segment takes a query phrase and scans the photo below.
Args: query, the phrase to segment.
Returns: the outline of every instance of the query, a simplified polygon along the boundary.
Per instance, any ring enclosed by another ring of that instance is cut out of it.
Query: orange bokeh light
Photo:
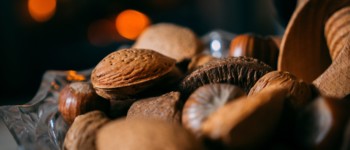
[[[33,19],[39,22],[44,22],[48,20],[54,15],[56,8],[56,0],[28,0],[28,9],[30,14]]]
[[[128,39],[132,40],[136,39],[147,26],[149,26],[150,22],[149,18],[144,14],[135,10],[126,10],[122,12],[116,17],[116,28],[119,34],[124,37]]]

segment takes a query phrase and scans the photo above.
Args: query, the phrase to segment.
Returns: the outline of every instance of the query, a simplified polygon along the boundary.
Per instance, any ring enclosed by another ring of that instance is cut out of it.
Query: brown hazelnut
[[[79,115],[95,110],[100,110],[104,112],[108,112],[109,110],[110,105],[109,101],[102,98],[98,96],[90,83],[84,82],[74,82],[67,85],[61,90],[59,94],[58,105],[58,109],[62,116],[65,121],[69,124],[73,123],[74,119]]]
[[[211,140],[223,143],[232,149],[250,149],[257,148],[261,144],[267,141],[273,133],[279,122],[282,113],[284,101],[287,97],[287,89],[274,86],[270,86],[254,96],[248,97],[243,97],[233,101],[229,102],[211,115],[204,123],[202,127],[203,136]]]
[[[235,56],[233,57],[243,56],[252,57],[262,61],[266,63],[274,68],[277,68],[278,57],[279,53],[279,49],[275,42],[272,38],[268,37],[262,37],[257,35],[249,34],[242,34],[244,35],[239,35],[232,40],[230,46],[229,56]]]
[[[67,132],[66,137],[65,135],[63,150],[95,150],[96,148],[95,140],[97,131],[105,124],[109,121],[109,120],[103,112],[97,111],[93,111],[82,115],[77,116],[75,120]]]
[[[233,85],[227,84],[209,84],[202,86],[193,92],[187,100],[184,106],[182,114],[182,122],[183,126],[189,130],[197,136],[201,136],[201,128],[204,121],[213,113],[228,102],[233,100],[239,97],[246,95],[245,92],[238,87]]]
[[[92,72],[91,77],[91,81],[95,89],[97,94],[107,99],[112,100],[121,100],[128,99],[143,91],[152,86],[162,79],[167,73],[171,72],[175,64],[175,60],[152,50],[131,48],[129,49],[124,49],[116,51],[112,53],[107,56],[102,60],[97,65]]]
[[[313,98],[312,86],[304,81],[299,79],[292,74],[288,72],[284,71],[273,71],[266,74],[258,80],[254,86],[251,89],[248,95],[249,96],[259,93],[261,90],[269,86],[282,86],[288,88],[290,96],[289,101],[294,109],[299,109],[306,105],[306,104],[310,103]]]
[[[174,123],[180,123],[180,114],[179,105],[180,93],[178,92],[170,92],[160,96],[143,99],[134,102],[128,111],[126,120],[127,119],[156,119]]]
[[[202,50],[200,43],[197,37],[193,31],[188,28],[169,23],[161,23],[150,26],[146,29],[138,38],[132,48],[141,48],[152,49],[164,55],[174,59],[179,62],[185,59],[189,59]]]
[[[319,96],[309,105],[299,112],[296,125],[295,138],[299,147],[303,149],[339,149],[343,141],[345,130],[349,119],[350,101],[330,98]]]
[[[179,125],[158,120],[154,120],[134,119],[128,120],[120,119],[110,122],[104,126],[98,131],[97,136],[96,142],[98,150],[109,150],[116,149],[125,150],[123,149],[132,150],[158,150],[162,149],[181,150],[198,150],[203,148],[193,135],[192,135]]]
[[[202,66],[191,73],[184,78],[180,86],[181,93],[186,97],[199,87],[206,84],[215,83],[227,83],[239,86],[241,88],[247,93],[249,92],[250,88],[254,85],[257,80],[268,72],[272,71],[272,68],[264,63],[255,59],[247,57],[230,57],[226,58],[214,60]]]

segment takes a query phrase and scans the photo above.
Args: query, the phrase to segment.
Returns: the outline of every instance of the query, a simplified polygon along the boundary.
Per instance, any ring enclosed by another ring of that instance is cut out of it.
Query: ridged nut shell
[[[213,83],[226,83],[236,85],[243,89],[247,94],[251,88],[259,78],[272,70],[272,68],[264,63],[255,59],[247,57],[231,57],[227,58],[214,60],[208,63],[197,69],[187,76],[185,78],[182,82],[180,87],[183,94],[190,94],[199,87],[206,84]]]
[[[91,81],[97,93],[101,96],[107,99],[113,99],[124,98],[137,93],[152,85],[155,81],[163,76],[172,70],[175,65],[176,61],[170,58],[152,50],[144,49],[138,49],[132,48],[130,49],[124,49],[116,51],[110,54],[100,61],[97,65],[92,72],[91,77]]]
[[[196,36],[194,32],[188,28],[187,28],[173,24],[167,23],[161,23],[150,26],[146,29],[138,38],[133,47],[136,48],[141,48],[152,49],[164,55],[176,59],[178,63],[184,59],[189,59],[200,51],[200,45]]]

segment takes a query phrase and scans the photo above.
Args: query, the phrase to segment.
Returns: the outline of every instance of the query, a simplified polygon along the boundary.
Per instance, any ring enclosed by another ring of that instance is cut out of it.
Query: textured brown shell
[[[141,48],[152,49],[162,54],[175,59],[179,62],[184,59],[188,59],[194,56],[200,50],[198,41],[196,36],[194,32],[187,28],[172,24],[168,23],[159,23],[148,28],[140,35],[136,42],[133,46],[135,48]]]
[[[290,99],[293,105],[294,106],[298,108],[303,106],[310,102],[312,99],[312,90],[311,86],[302,80],[299,79],[292,74],[288,72],[280,71],[274,71],[268,73],[259,79],[255,85],[253,86],[248,95],[250,96],[258,93],[263,89],[269,86],[275,85],[278,86],[282,86],[288,88],[290,96]]]
[[[100,128],[110,120],[105,116],[105,114],[99,111],[93,111],[82,115],[81,115],[77,117],[72,125],[67,132],[66,136],[65,136],[63,149],[66,150],[78,150],[82,149],[87,150],[95,150],[96,148],[95,140],[96,138],[96,134],[99,128]]]
[[[245,92],[238,87],[233,85],[227,84],[210,84],[199,87],[196,91],[195,90],[187,100],[184,106],[182,114],[182,123],[184,127],[188,129],[197,136],[202,135],[200,130],[203,123],[210,115],[223,106],[228,102],[233,100],[239,97],[246,95]]]
[[[247,93],[248,93],[250,89],[260,77],[273,70],[272,68],[264,63],[255,59],[247,57],[230,57],[228,58],[214,60],[207,64],[201,67],[194,71],[190,74],[182,81],[181,86],[181,90],[185,95],[189,95],[191,93],[200,86],[211,83],[227,83],[239,86]]]
[[[127,119],[154,119],[163,120],[172,123],[180,123],[180,111],[179,107],[180,93],[178,92],[170,92],[157,97],[153,97],[140,100],[134,102],[128,111],[127,115]]]
[[[175,64],[175,60],[172,59],[152,50],[144,49],[138,49],[132,48],[130,49],[124,49],[116,51],[110,54],[103,59],[95,68],[92,72],[91,77],[91,82],[95,88],[114,88],[130,86],[134,85],[155,79],[159,78],[167,73],[172,69]]]

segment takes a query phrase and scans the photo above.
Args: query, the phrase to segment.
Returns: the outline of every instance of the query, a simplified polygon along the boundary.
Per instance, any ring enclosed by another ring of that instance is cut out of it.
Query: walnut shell
[[[137,102],[134,102],[128,111],[126,120],[127,119],[157,119],[169,122],[178,123],[180,123],[180,114],[179,105],[180,93],[178,92],[170,92],[157,97],[155,97],[138,100]]]
[[[96,66],[92,72],[91,77],[91,81],[96,91],[96,93],[105,98],[110,100],[114,99],[124,99],[130,96],[138,93],[144,90],[148,87],[155,84],[159,79],[172,70],[176,62],[172,59],[152,50],[144,49],[138,49],[132,48],[130,49],[124,49],[116,51],[112,53],[107,56]]]
[[[100,128],[110,120],[105,116],[106,115],[102,112],[98,111],[93,111],[82,115],[78,116],[73,123],[67,132],[67,133],[64,140],[63,149],[66,150],[82,150],[80,149],[89,150],[95,150],[96,148],[95,140],[96,138],[96,134],[99,129]]]
[[[201,51],[199,41],[196,36],[194,32],[188,28],[182,27],[174,24],[168,23],[161,23],[150,26],[146,29],[138,38],[132,48],[141,48],[152,49],[164,55],[176,59],[178,63],[184,59],[189,59],[199,52]]]
[[[233,85],[227,84],[209,84],[200,87],[192,93],[185,103],[182,114],[182,122],[183,126],[189,130],[197,136],[201,136],[201,128],[204,121],[213,113],[228,102],[233,100],[239,97],[246,95],[245,92],[238,87]]]
[[[141,119],[135,120],[123,120],[119,119],[111,122],[102,127],[98,132],[97,137],[96,143],[99,150],[109,150],[116,149],[125,150],[123,149],[132,150],[158,150],[162,149],[181,150],[193,150],[202,149],[202,148],[198,141],[189,133],[183,128],[177,124],[174,124],[158,120],[145,120]]]
[[[261,90],[269,86],[275,85],[278,86],[282,86],[288,88],[290,96],[289,100],[294,108],[298,109],[302,107],[311,102],[313,96],[312,87],[308,84],[302,80],[299,79],[292,74],[288,72],[282,71],[273,71],[266,74],[258,80],[254,86],[253,86],[248,95],[249,96],[259,93]]]
[[[264,63],[255,59],[247,57],[231,57],[227,58],[214,60],[204,65],[191,73],[187,76],[185,78],[182,82],[180,87],[182,94],[187,95],[191,94],[194,90],[203,85],[211,83],[227,83],[239,86],[241,88],[247,93],[248,93],[250,89],[260,77],[273,70],[272,68]]]

